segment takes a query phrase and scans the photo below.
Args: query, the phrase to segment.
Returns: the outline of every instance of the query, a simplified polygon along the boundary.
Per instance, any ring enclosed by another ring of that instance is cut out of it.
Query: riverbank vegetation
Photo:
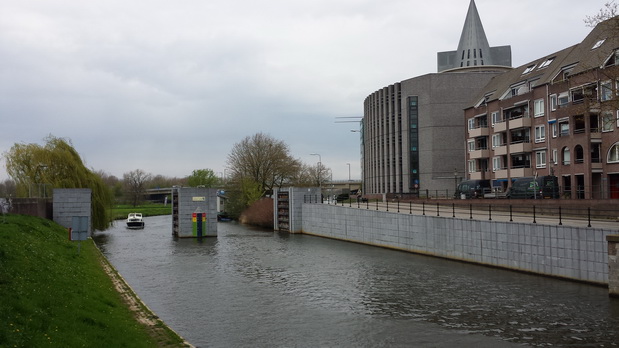
[[[0,217],[0,347],[184,347],[183,340],[167,327],[142,305],[137,311],[129,308],[109,275],[103,270],[110,265],[97,249],[92,240],[82,241],[79,253],[77,242],[69,242],[67,230],[51,221],[35,217],[22,215],[8,215]],[[150,319],[155,321],[154,325],[143,324],[144,311],[149,313]],[[133,292],[128,294],[135,299]]]
[[[126,219],[129,213],[136,212],[142,213],[144,217],[150,216],[165,215],[171,215],[171,207],[169,204],[165,205],[161,203],[145,203],[134,207],[132,204],[118,204],[113,206],[111,214],[114,220]]]

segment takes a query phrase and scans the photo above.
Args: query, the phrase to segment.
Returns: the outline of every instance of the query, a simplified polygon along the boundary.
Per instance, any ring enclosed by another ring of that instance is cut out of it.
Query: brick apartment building
[[[470,179],[490,179],[495,190],[505,192],[516,177],[552,175],[558,176],[563,198],[596,199],[619,198],[619,33],[619,16],[596,26],[582,42],[496,76],[485,86],[465,110],[466,128],[466,177]]]

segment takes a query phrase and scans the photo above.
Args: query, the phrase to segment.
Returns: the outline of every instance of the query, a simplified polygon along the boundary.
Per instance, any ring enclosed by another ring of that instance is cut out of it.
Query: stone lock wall
[[[618,253],[619,247],[619,235],[608,235],[606,238],[608,242],[608,257],[609,277],[608,275],[609,283],[609,295],[615,297],[619,297],[619,257]]]

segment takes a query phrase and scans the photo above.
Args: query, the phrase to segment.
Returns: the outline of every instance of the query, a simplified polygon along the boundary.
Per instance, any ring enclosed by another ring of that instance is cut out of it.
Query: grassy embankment
[[[129,213],[137,212],[138,213],[142,213],[144,217],[150,216],[163,215],[171,215],[171,208],[170,204],[165,205],[160,203],[147,203],[135,207],[132,205],[114,205],[112,208],[112,218],[115,220],[126,219]]]
[[[77,242],[69,242],[67,230],[51,221],[26,215],[8,215],[0,218],[0,347],[184,347],[182,339],[168,328],[137,300],[136,296],[113,270],[91,240],[81,242],[81,250],[78,255]],[[119,286],[124,287],[124,291],[118,291]],[[133,300],[132,309],[128,304]]]

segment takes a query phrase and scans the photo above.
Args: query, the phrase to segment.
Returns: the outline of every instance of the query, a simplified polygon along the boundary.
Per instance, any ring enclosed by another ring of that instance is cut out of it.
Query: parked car
[[[485,193],[490,193],[491,189],[490,180],[463,180],[457,187],[456,192],[454,196],[457,199],[464,198],[468,199],[473,198],[483,198]]]
[[[341,193],[343,194],[338,194],[336,197],[336,201],[339,202],[347,200],[351,197],[350,196],[348,193]]]
[[[560,194],[559,189],[558,180],[556,176],[540,176],[536,177],[524,177],[518,178],[514,181],[513,181],[511,186],[507,193],[507,197],[515,199],[552,198],[554,199],[559,198]]]

